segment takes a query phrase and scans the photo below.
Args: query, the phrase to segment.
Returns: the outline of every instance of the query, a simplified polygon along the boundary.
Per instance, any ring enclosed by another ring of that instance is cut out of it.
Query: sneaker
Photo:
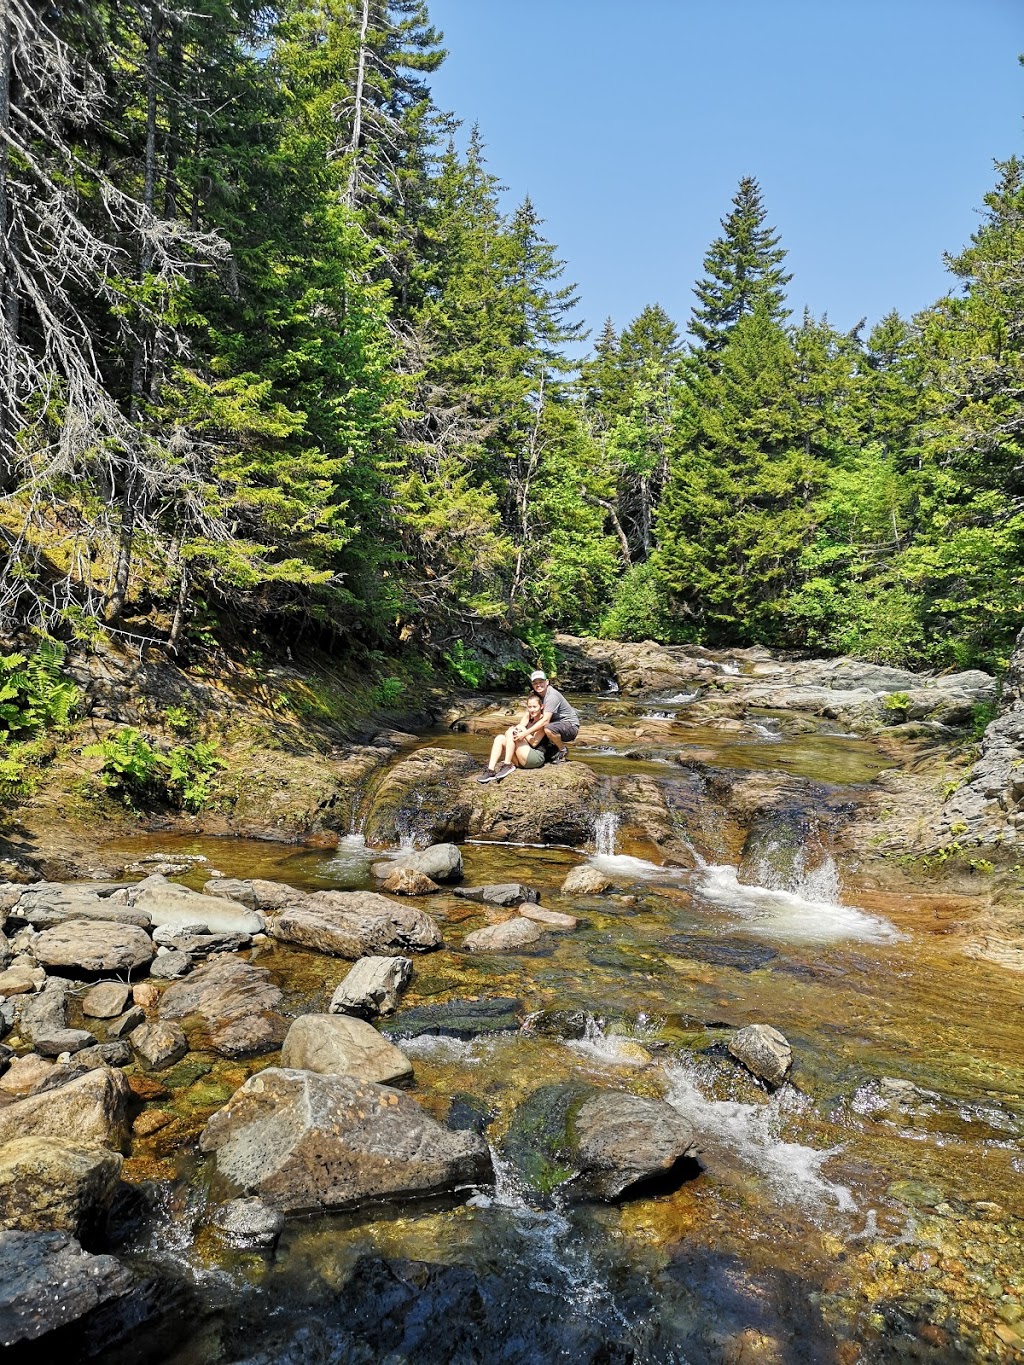
[[[566,747],[556,753],[554,757],[550,760],[552,764],[556,764],[568,762],[570,759],[568,748]]]
[[[512,774],[515,770],[514,765],[507,763],[501,763],[495,771],[494,780],[499,781]]]
[[[497,774],[495,769],[487,768],[483,773],[478,776],[477,781],[480,783],[486,783],[494,780]]]

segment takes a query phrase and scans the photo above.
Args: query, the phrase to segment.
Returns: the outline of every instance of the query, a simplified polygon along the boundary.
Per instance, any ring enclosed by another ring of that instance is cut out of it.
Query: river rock
[[[199,1142],[202,1150],[215,1153],[219,1173],[237,1186],[256,1193],[284,1212],[356,1206],[368,1200],[433,1194],[490,1177],[491,1165],[486,1143],[475,1133],[449,1131],[426,1114],[409,1096],[395,1090],[347,1076],[319,1075],[306,1071],[269,1068],[250,1078],[208,1123]]]
[[[7,997],[33,993],[41,989],[46,980],[45,968],[22,965],[13,965],[0,973],[0,995]]]
[[[106,921],[74,919],[44,931],[34,940],[32,951],[37,961],[48,968],[61,968],[90,973],[128,972],[149,965],[154,955],[154,946],[148,934],[137,926]]]
[[[532,1093],[516,1110],[504,1143],[504,1151],[532,1188],[545,1195],[562,1186],[570,1198],[616,1199],[640,1183],[666,1175],[693,1150],[695,1134],[690,1124],[670,1104],[622,1092],[572,1084],[546,1086]]]
[[[785,1036],[774,1027],[763,1024],[752,1024],[738,1030],[727,1039],[728,1052],[756,1076],[774,1087],[780,1085],[786,1078],[792,1063],[792,1050]]]
[[[565,878],[560,889],[563,896],[589,896],[602,895],[613,887],[613,880],[594,866],[584,863],[572,869]]]
[[[263,915],[276,913],[286,905],[299,902],[305,899],[305,894],[284,883],[261,879],[250,879],[246,884],[250,887],[255,898],[257,911]]]
[[[381,1031],[395,1037],[416,1037],[428,1035],[467,1039],[483,1035],[518,1030],[523,1018],[523,1003],[515,998],[499,998],[479,1000],[456,1000],[408,1009],[381,1024]]]
[[[532,945],[542,938],[543,930],[536,924],[520,915],[497,924],[490,925],[469,934],[463,941],[463,948],[470,952],[492,952],[515,951]]]
[[[85,1048],[95,1044],[97,1040],[93,1034],[85,1030],[68,1028],[44,1035],[37,1034],[33,1044],[36,1051],[42,1055],[55,1058],[64,1053],[76,1053]]]
[[[173,980],[183,977],[192,969],[192,958],[188,953],[175,949],[167,949],[158,953],[150,966],[150,975],[161,980]]]
[[[0,1080],[0,1094],[24,1097],[35,1091],[54,1069],[54,1062],[32,1052],[13,1059]]]
[[[518,908],[520,916],[538,925],[543,929],[554,932],[569,932],[576,929],[578,922],[576,918],[567,914],[543,908],[536,904],[525,903]]]
[[[230,1246],[237,1248],[269,1249],[275,1245],[284,1227],[285,1219],[280,1210],[272,1207],[256,1196],[231,1200],[216,1210],[210,1219],[210,1225],[221,1240]]]
[[[567,1040],[577,1040],[586,1037],[589,1020],[589,1016],[583,1010],[569,1010],[547,1009],[529,1014],[521,1026],[525,1032]]]
[[[259,907],[259,898],[251,880],[224,877],[209,880],[203,885],[202,894],[237,903],[251,911],[257,911]]]
[[[107,1029],[107,1036],[111,1039],[124,1039],[136,1028],[146,1020],[145,1011],[139,1005],[133,1005],[128,1010],[109,1025]]]
[[[148,915],[154,927],[178,927],[201,924],[211,933],[241,933],[249,935],[262,931],[264,925],[261,917],[252,910],[217,896],[201,894],[167,881],[161,877],[150,877],[139,883],[133,894],[133,905]]]
[[[288,1030],[281,1050],[281,1067],[330,1075],[346,1075],[381,1084],[400,1084],[409,1081],[413,1074],[412,1062],[367,1021],[345,1014],[306,1014],[295,1019]]]
[[[287,1022],[277,1009],[283,997],[280,989],[272,983],[267,972],[248,963],[226,956],[218,956],[183,980],[170,985],[159,1000],[159,1016],[165,1020],[185,1020],[194,1015],[202,1022],[203,1041],[225,1056],[236,1057],[258,1055],[278,1048],[287,1030]]]
[[[393,868],[381,881],[382,889],[392,894],[416,896],[438,893],[441,887],[424,874],[412,868]]]
[[[97,984],[87,991],[82,1000],[82,1012],[86,1017],[104,1019],[115,1018],[123,1013],[130,997],[131,991],[128,985],[117,982],[110,981]]]
[[[464,837],[468,831],[472,810],[472,799],[465,779],[479,771],[479,765],[470,755],[451,749],[423,747],[404,758],[388,770],[368,798],[365,825],[366,838],[370,844],[380,846],[397,845],[411,833],[435,844]],[[439,880],[425,867],[419,867],[434,880]]]
[[[181,1060],[189,1050],[187,1038],[178,1024],[172,1022],[159,1021],[140,1025],[131,1033],[131,1046],[150,1070],[162,1070]]]
[[[503,883],[463,888],[455,888],[454,895],[461,898],[507,908],[518,905],[523,902],[539,902],[539,891],[520,883]]]
[[[24,1036],[32,1040],[39,1036],[51,1035],[67,1027],[67,1014],[70,989],[69,983],[61,979],[49,979],[37,996],[24,999],[21,1003],[19,1029]]]
[[[127,1138],[127,1109],[130,1093],[124,1074],[115,1068],[100,1067],[88,1071],[53,1089],[40,1091],[0,1108],[0,1145],[18,1138],[36,1136],[120,1149]]]
[[[456,844],[440,842],[426,849],[406,854],[391,860],[375,863],[372,868],[374,877],[385,878],[395,870],[407,870],[419,873],[437,883],[449,883],[461,880],[463,873],[463,861],[461,851]]]
[[[379,1015],[390,1015],[397,1007],[399,996],[412,976],[412,963],[410,958],[370,956],[358,960],[335,990],[328,1010],[333,1014],[350,1014],[369,1019]]]
[[[99,1043],[82,1049],[74,1054],[74,1063],[76,1067],[94,1068],[99,1066],[122,1067],[129,1065],[133,1059],[131,1049],[127,1041],[115,1039],[104,1043]]]
[[[30,1231],[64,1230],[80,1237],[98,1229],[110,1207],[119,1180],[123,1159],[120,1154],[100,1147],[85,1147],[73,1142],[45,1137],[23,1137],[0,1146],[0,1228]]]
[[[63,1232],[0,1231],[0,1345],[9,1346],[34,1339],[78,1321],[101,1305],[128,1294],[134,1283],[131,1273],[112,1256],[87,1254],[73,1237]]]
[[[268,928],[274,937],[325,953],[355,959],[368,955],[404,954],[408,952],[424,952],[442,946],[442,937],[436,922],[417,908],[399,903],[373,892],[332,892],[310,894],[301,906],[286,907]]]

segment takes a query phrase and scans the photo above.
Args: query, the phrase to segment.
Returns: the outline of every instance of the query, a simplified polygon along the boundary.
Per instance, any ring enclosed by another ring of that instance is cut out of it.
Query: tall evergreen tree
[[[722,236],[713,241],[704,259],[704,276],[693,289],[699,302],[692,310],[689,330],[704,351],[713,354],[721,350],[734,326],[760,304],[773,322],[782,325],[789,315],[785,307],[785,290],[792,277],[783,270],[786,253],[774,228],[767,226],[760,186],[754,177],[745,177],[740,180],[729,214],[721,220]]]

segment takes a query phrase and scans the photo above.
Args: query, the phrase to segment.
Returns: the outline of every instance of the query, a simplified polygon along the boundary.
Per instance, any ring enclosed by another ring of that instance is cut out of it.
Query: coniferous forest
[[[742,179],[707,252],[690,317],[673,320],[653,302],[626,327],[585,336],[568,268],[529,199],[509,213],[482,136],[433,104],[429,79],[446,55],[423,0],[303,0],[270,6],[227,0],[41,5],[10,0],[0,32],[0,449],[3,457],[1,627],[29,625],[68,639],[104,630],[178,647],[250,622],[337,643],[451,645],[488,623],[519,631],[558,628],[624,639],[770,645],[936,668],[1005,662],[1024,601],[1024,161],[999,162],[972,240],[950,244],[948,294],[920,313],[838,332],[826,318],[789,312],[787,253],[756,177]]]

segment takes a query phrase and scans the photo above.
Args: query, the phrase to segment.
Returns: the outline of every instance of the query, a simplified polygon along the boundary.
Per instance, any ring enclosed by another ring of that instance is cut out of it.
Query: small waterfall
[[[610,857],[615,855],[619,820],[618,814],[613,810],[607,809],[598,813],[594,822],[594,840],[595,854],[600,857]]]

